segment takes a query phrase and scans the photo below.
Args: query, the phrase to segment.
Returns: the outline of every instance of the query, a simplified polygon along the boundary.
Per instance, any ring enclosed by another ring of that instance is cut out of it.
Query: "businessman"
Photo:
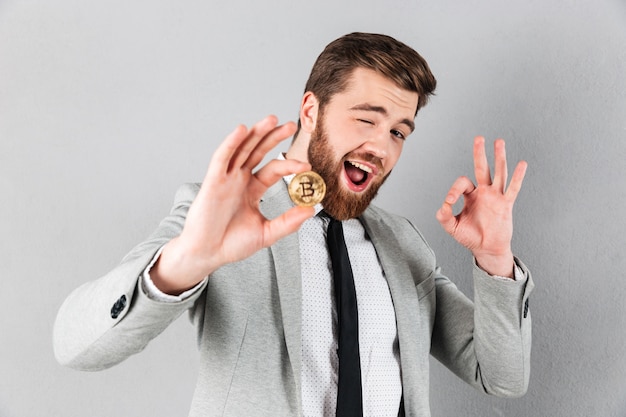
[[[113,271],[72,291],[60,309],[54,328],[54,350],[60,363],[83,371],[108,368],[140,350],[186,310],[197,328],[201,361],[190,416],[429,416],[429,354],[475,388],[490,394],[511,397],[523,395],[528,387],[532,327],[527,300],[533,286],[529,271],[512,253],[512,210],[525,176],[526,162],[517,163],[509,182],[504,140],[495,140],[493,172],[487,162],[484,137],[474,138],[474,180],[462,176],[452,184],[435,216],[445,230],[473,254],[474,301],[470,301],[440,270],[426,241],[409,221],[370,204],[393,169],[413,131],[415,116],[435,90],[436,82],[425,60],[414,49],[384,34],[351,33],[330,43],[315,62],[301,101],[298,123],[281,124],[271,115],[250,127],[238,126],[215,151],[202,184],[186,184],[178,190],[172,210],[147,240],[134,248]],[[321,175],[327,188],[322,201],[311,207],[294,205],[287,189],[295,174],[311,170]],[[294,137],[287,152],[261,167],[262,159],[282,141]],[[453,214],[453,206],[463,197],[462,211]]]

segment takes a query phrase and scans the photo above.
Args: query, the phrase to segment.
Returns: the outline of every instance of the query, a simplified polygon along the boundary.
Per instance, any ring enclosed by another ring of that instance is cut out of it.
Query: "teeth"
[[[369,167],[363,164],[357,162],[349,161],[348,161],[350,164],[368,173],[372,173],[372,169]]]

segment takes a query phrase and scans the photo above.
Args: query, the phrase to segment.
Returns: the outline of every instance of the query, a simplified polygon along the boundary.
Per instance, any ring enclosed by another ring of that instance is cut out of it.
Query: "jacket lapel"
[[[417,320],[419,317],[417,313],[419,309],[417,294],[411,272],[404,256],[405,252],[400,243],[395,237],[394,231],[390,226],[386,224],[384,219],[372,210],[368,208],[360,218],[374,246],[380,261],[388,283],[396,311],[400,310],[403,313],[396,319],[404,325],[406,320]]]
[[[298,234],[293,233],[275,243],[270,249],[274,263],[286,344],[295,381],[299,404],[300,404],[301,370],[301,312],[302,298],[300,258]],[[279,216],[293,206],[287,192],[286,184],[281,179],[266,192],[261,202],[261,211],[267,218],[272,219]]]
[[[403,385],[409,386],[420,381],[420,375],[426,375],[428,363],[424,364],[419,358],[419,343],[429,342],[420,339],[420,312],[417,292],[410,268],[405,258],[406,252],[401,243],[396,237],[396,232],[374,209],[368,208],[360,218],[374,246],[387,280],[394,306],[400,349]]]

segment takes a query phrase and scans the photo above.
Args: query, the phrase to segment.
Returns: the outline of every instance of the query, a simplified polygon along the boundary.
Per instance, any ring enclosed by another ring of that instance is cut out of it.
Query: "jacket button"
[[[116,319],[124,309],[126,305],[127,301],[126,295],[122,295],[114,304],[111,309],[110,313],[112,318]]]

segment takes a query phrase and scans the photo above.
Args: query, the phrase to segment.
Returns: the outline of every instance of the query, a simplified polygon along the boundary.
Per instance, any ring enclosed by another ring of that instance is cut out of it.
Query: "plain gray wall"
[[[59,367],[52,356],[51,331],[56,311],[70,290],[109,271],[133,245],[144,239],[168,211],[178,184],[201,180],[213,149],[239,123],[250,124],[272,112],[284,121],[296,118],[304,83],[315,57],[330,40],[354,30],[388,33],[416,48],[429,62],[439,82],[436,98],[418,115],[417,130],[407,142],[399,164],[376,202],[414,221],[427,236],[447,274],[471,296],[469,255],[441,230],[433,215],[456,176],[472,174],[471,148],[473,135],[507,139],[510,166],[523,157],[530,165],[517,205],[514,249],[532,268],[537,286],[531,302],[534,325],[533,367],[528,395],[508,401],[475,393],[433,360],[431,389],[433,416],[626,416],[626,261],[624,256],[626,228],[626,3],[615,0],[476,1],[406,0],[227,2],[188,0],[99,1],[71,0],[0,0],[0,357],[0,417],[63,416],[186,416],[195,381],[197,360],[194,331],[183,317],[141,353],[112,369],[98,373],[82,373]]]

